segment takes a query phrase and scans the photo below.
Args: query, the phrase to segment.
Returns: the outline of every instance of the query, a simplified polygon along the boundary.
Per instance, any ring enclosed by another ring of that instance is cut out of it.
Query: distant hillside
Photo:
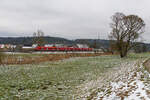
[[[68,44],[70,45],[79,43],[80,44],[86,44],[90,46],[97,44],[96,45],[96,47],[99,48],[101,46],[105,47],[109,47],[109,40],[102,40],[86,39],[78,39],[74,40],[74,41],[63,38],[55,37],[43,37],[45,38],[45,42],[48,44],[60,43],[64,44]],[[0,37],[0,44],[10,44],[21,45],[19,44],[26,45],[32,45],[33,43],[33,37]]]
[[[89,44],[87,45],[94,47],[92,46],[96,46],[96,48],[109,48],[110,44],[110,41],[109,40],[99,39],[77,39],[76,38],[75,43],[82,43],[80,44],[84,43],[82,44]],[[139,42],[138,44],[140,44],[135,48],[131,48],[134,49],[141,49],[142,48],[148,50],[146,51],[150,51],[150,44],[148,43],[143,43]]]
[[[96,46],[96,48],[100,48],[101,46],[107,48],[109,47],[110,41],[109,40],[99,39],[77,39],[76,38],[75,43],[82,43],[80,44],[84,43],[82,44],[87,44],[91,46]]]
[[[91,47],[102,48],[100,47],[109,48],[110,41],[109,40],[99,39],[83,39],[69,40],[64,38],[56,37],[43,37],[45,38],[45,42],[48,44],[51,44],[58,43],[70,45],[79,43],[80,44],[86,44],[90,46]],[[24,45],[31,45],[33,44],[32,40],[33,42],[33,37],[0,37],[0,44],[10,44],[21,45],[19,44]],[[140,43],[141,45],[145,45],[148,50],[150,51],[150,44],[146,43]]]
[[[17,45],[21,44],[30,45],[33,43],[33,37],[0,37],[0,44],[13,44]],[[56,37],[43,37],[45,38],[45,42],[50,44],[53,43],[57,43],[72,44],[73,42],[73,41],[62,38]]]

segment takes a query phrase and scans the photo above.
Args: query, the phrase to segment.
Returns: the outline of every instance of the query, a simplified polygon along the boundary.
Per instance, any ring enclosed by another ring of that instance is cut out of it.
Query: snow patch
[[[134,64],[136,65],[131,66],[127,69],[125,70],[127,71],[122,71],[123,74],[118,77],[107,86],[103,87],[103,90],[102,88],[100,89],[104,91],[100,91],[96,94],[98,95],[92,99],[95,100],[150,100],[150,87],[146,84],[149,84],[150,82],[146,80],[148,79],[146,78],[150,78],[150,74],[149,74],[143,70],[143,67],[141,62],[139,65]],[[149,77],[144,77],[147,76]]]

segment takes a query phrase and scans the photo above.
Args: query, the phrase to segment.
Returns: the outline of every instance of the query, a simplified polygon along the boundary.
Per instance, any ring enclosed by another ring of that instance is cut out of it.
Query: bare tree
[[[115,40],[115,42],[114,42],[116,46],[117,50],[120,54],[121,57],[123,57],[127,56],[127,52],[134,46],[135,46],[135,43],[139,38],[142,33],[144,33],[145,24],[143,20],[141,19],[143,18],[141,18],[136,15],[130,15],[126,16],[122,13],[115,13],[112,17],[112,21],[111,25],[112,31],[109,36],[109,37],[111,40]]]
[[[44,36],[44,32],[40,30],[38,30],[38,31],[33,33],[33,43],[38,45],[39,46],[43,46],[45,43]]]

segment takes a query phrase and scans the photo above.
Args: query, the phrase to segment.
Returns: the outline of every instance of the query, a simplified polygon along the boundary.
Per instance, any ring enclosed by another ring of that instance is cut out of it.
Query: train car
[[[41,46],[37,46],[35,49],[35,51],[93,51],[93,49],[91,48],[81,48],[67,47],[47,47]]]
[[[48,49],[46,50],[51,51],[57,51],[57,48],[55,47],[47,47]]]

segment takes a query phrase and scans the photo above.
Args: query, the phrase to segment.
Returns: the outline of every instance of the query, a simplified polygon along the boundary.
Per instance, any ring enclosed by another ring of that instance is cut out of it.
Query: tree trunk
[[[123,52],[122,50],[120,53],[120,57],[123,58],[127,56],[127,52],[125,51]]]
[[[122,52],[120,52],[120,57],[123,58],[124,56]]]

